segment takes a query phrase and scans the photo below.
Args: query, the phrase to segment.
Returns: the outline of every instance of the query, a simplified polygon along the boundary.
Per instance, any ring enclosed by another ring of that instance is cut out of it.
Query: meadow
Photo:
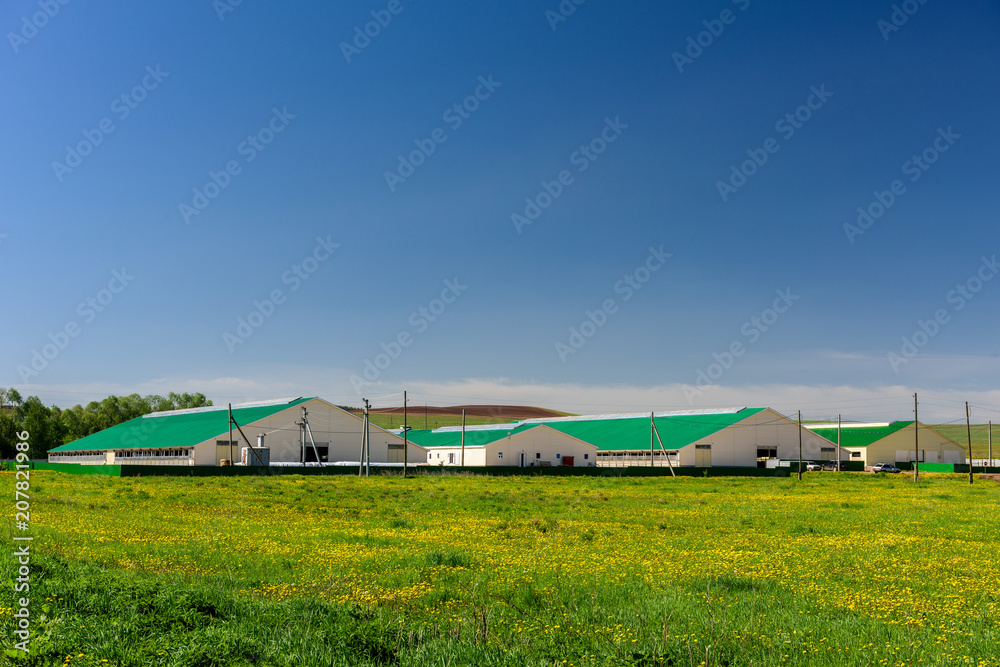
[[[89,477],[37,471],[30,477],[35,558],[32,563],[33,650],[28,659],[4,652],[2,660],[18,665],[646,665],[1000,665],[1000,594],[998,590],[1000,484],[980,479],[970,487],[964,475],[925,475],[917,485],[905,476],[808,472],[803,480],[771,478],[482,477],[441,474],[375,477],[131,478]],[[13,621],[9,602],[0,611],[3,651],[11,649]],[[9,549],[3,550],[5,573],[16,569]],[[8,489],[14,487],[12,473],[2,473]]]

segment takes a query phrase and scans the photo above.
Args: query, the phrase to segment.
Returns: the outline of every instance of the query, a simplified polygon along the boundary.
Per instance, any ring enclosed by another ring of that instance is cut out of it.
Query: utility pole
[[[973,482],[972,461],[973,463],[972,454],[971,432],[969,408],[968,402],[965,403],[966,410],[967,432],[968,445],[969,463],[969,468],[968,481],[971,486]]]
[[[461,446],[461,466],[465,467],[465,439],[466,417],[466,411],[464,408],[462,411],[462,423]]]
[[[366,478],[370,476],[370,418],[369,414],[370,403],[367,399],[363,399],[365,405],[364,412],[364,434],[365,474]]]
[[[655,413],[651,412],[650,423],[650,466],[653,467],[654,445],[654,428],[655,424],[654,419],[654,414]]]
[[[232,436],[233,431],[232,427],[233,423],[231,403],[228,404],[229,424],[229,438],[230,460],[230,466],[234,465],[233,435]]]
[[[802,477],[802,434],[801,413],[800,409],[798,412],[798,480],[801,481]]]
[[[913,481],[918,482],[918,464],[917,460],[919,456],[919,431],[918,408],[917,393],[914,393],[914,415],[915,443],[913,467]]]
[[[837,443],[837,472],[841,471],[841,424],[842,420],[840,414],[838,414],[838,420]]]
[[[408,441],[407,430],[407,393],[404,389],[403,421],[404,452],[404,463],[403,474],[404,480],[407,476]]]

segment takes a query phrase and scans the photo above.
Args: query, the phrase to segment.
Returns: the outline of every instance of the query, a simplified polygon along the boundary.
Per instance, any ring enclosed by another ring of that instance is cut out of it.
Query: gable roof
[[[566,418],[531,420],[543,423],[554,429],[595,445],[601,451],[643,450],[648,448],[650,437],[649,414],[635,414],[606,418]],[[679,449],[711,435],[765,410],[767,408],[743,408],[741,409],[713,412],[663,413],[654,416],[654,422],[665,449],[670,450]],[[658,441],[655,449],[659,449]]]
[[[466,446],[482,446],[538,426],[545,426],[594,446],[600,451],[615,451],[647,449],[650,433],[648,412],[570,417],[539,418],[508,424],[466,427]],[[675,450],[702,439],[765,410],[767,408],[736,408],[723,410],[656,413],[654,420],[664,447],[669,450]],[[455,447],[461,445],[461,427],[452,426],[426,431],[409,431],[409,438],[423,447]]]
[[[512,435],[518,434],[540,426],[536,424],[524,425],[516,423],[509,424],[487,425],[487,428],[470,426],[466,426],[465,441],[465,447],[482,447]],[[410,430],[407,435],[409,441],[426,448],[453,447],[460,447],[462,438],[460,426],[456,431],[453,426],[441,429],[427,430]]]
[[[841,424],[841,447],[850,448],[866,447],[913,424],[913,421],[897,421],[890,423],[852,424]],[[809,430],[828,439],[836,444],[838,427],[827,424],[817,424],[815,425],[804,425]]]
[[[104,451],[118,449],[175,448],[186,448],[225,434],[227,441],[229,432],[228,406],[212,406],[207,408],[151,413],[114,426],[64,445],[54,448],[49,452]],[[249,404],[232,408],[233,417],[241,427],[312,400],[312,398],[296,398],[264,403]]]

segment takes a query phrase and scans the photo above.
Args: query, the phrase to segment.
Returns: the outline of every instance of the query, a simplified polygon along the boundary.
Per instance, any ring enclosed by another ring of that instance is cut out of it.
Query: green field
[[[985,458],[988,454],[988,441],[989,437],[987,424],[972,424],[967,431],[966,424],[947,424],[931,426],[934,430],[962,446],[967,447],[971,435],[973,458]],[[993,455],[994,459],[1000,459],[1000,426],[993,424]]]
[[[802,479],[731,478],[482,477],[427,474],[408,479],[390,477],[117,478],[34,472],[31,478],[31,532],[35,535],[30,604],[35,637],[29,659],[6,657],[8,664],[41,665],[681,665],[899,665],[922,664],[1000,665],[1000,593],[998,589],[1000,484],[982,479],[970,487],[963,475],[927,475],[916,485],[903,476],[811,472]],[[11,648],[14,622],[8,605],[0,611],[4,651]],[[17,570],[9,549],[2,556],[7,573]],[[10,490],[14,474],[2,473]]]

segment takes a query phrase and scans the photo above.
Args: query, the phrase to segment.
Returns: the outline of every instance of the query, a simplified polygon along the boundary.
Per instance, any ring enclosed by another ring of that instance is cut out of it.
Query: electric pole
[[[800,409],[798,412],[798,480],[801,481],[802,477],[802,434],[801,413]]]
[[[837,443],[837,472],[841,471],[841,425],[842,419],[840,414],[838,414],[838,420]]]
[[[404,461],[403,474],[404,480],[407,476],[408,442],[408,437],[407,432],[408,428],[407,423],[407,393],[404,389],[403,421],[404,451]]]
[[[971,486],[973,483],[973,478],[972,465],[973,461],[972,456],[971,430],[969,408],[968,402],[965,403],[966,410],[967,432],[969,463],[968,481]]]
[[[370,403],[367,399],[363,399],[365,404],[364,415],[364,430],[365,452],[365,476],[369,478],[370,474],[370,417],[369,415]]]
[[[918,482],[918,465],[917,461],[919,454],[919,436],[918,431],[919,431],[918,408],[917,393],[914,393],[914,425],[915,443],[913,467],[913,481]]]
[[[465,467],[465,440],[466,418],[466,411],[464,408],[462,411],[462,423],[461,446],[461,466]]]

